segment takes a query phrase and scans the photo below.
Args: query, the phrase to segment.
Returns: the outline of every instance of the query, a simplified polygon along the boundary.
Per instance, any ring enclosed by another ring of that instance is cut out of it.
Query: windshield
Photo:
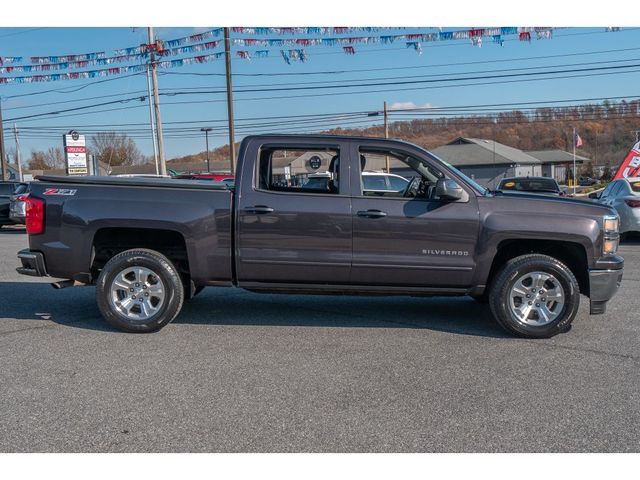
[[[437,156],[431,152],[429,152],[430,155],[441,162],[454,172],[457,175],[462,178],[466,182],[483,195],[484,195],[488,192],[487,188],[479,184],[475,181],[459,170],[446,161]]]
[[[515,191],[525,191],[534,192],[538,191],[551,192],[558,192],[559,188],[555,180],[548,178],[515,178],[511,179],[506,179],[502,180],[499,186],[498,190]]]

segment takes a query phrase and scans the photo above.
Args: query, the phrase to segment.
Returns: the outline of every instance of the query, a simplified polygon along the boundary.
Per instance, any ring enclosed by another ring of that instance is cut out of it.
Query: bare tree
[[[141,153],[133,140],[125,134],[118,134],[115,132],[101,132],[91,138],[91,149],[93,154],[97,157],[99,161],[110,166],[131,165],[137,163],[141,157]]]
[[[49,147],[45,153],[44,151],[45,158],[45,162],[53,169],[62,169],[66,167],[66,163],[65,158],[63,151],[61,147]]]
[[[30,170],[48,170],[52,168],[47,162],[45,152],[41,151],[32,150],[28,162],[28,166]]]

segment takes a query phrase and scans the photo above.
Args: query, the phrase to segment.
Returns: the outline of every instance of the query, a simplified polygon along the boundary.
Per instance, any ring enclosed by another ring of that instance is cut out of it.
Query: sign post
[[[67,134],[63,135],[63,139],[66,162],[67,175],[88,175],[87,153],[86,150],[85,136],[75,131],[71,131]]]

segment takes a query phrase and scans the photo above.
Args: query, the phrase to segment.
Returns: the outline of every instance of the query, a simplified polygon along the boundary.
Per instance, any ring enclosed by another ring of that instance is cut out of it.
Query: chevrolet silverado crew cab
[[[237,287],[257,292],[434,296],[467,295],[488,303],[497,322],[512,334],[528,337],[547,337],[568,330],[578,310],[581,294],[590,298],[590,314],[602,314],[621,283],[624,261],[618,254],[618,217],[613,209],[588,202],[539,195],[489,191],[427,151],[404,141],[336,136],[259,135],[246,137],[240,147],[235,184],[179,179],[42,176],[30,185],[26,223],[30,248],[18,253],[21,274],[59,278],[54,286],[95,285],[98,308],[109,324],[127,332],[149,332],[161,329],[178,315],[184,303],[206,286]],[[404,178],[397,188],[366,189],[364,180],[371,171]],[[326,182],[309,182],[320,176],[328,177]]]

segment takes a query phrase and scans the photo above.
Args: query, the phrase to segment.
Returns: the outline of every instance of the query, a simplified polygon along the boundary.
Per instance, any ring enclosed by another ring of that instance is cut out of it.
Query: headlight
[[[603,226],[604,231],[603,252],[605,254],[614,254],[617,252],[619,241],[619,217],[617,216],[609,215],[604,217]]]
[[[604,219],[604,226],[603,224],[605,234],[610,233],[618,233],[619,229],[619,217],[617,216],[605,216]]]

